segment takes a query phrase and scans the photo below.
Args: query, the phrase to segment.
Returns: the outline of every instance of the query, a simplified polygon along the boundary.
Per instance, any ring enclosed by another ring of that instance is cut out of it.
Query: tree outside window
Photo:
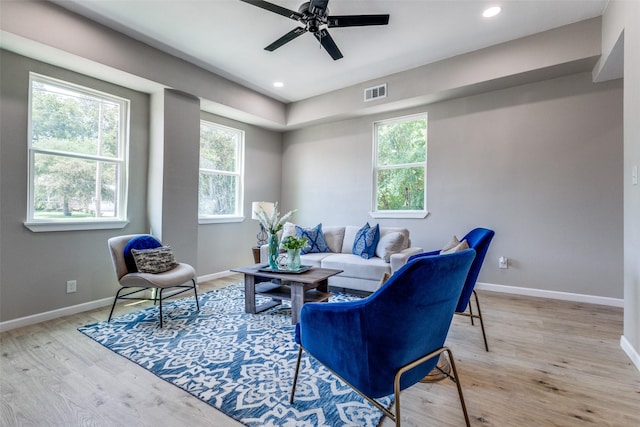
[[[39,75],[32,74],[30,79],[29,166],[30,173],[28,222],[68,222],[72,221],[91,222],[126,220],[126,148],[129,101],[114,96]]]
[[[200,161],[199,194],[199,219],[204,220],[210,219],[217,220],[236,218],[242,216],[243,164],[244,132],[239,130],[201,120],[200,131]]]
[[[408,117],[382,121],[374,123],[374,199],[373,214],[388,214],[388,216],[402,216],[407,214],[426,215],[426,193],[427,141],[427,118],[425,113]]]

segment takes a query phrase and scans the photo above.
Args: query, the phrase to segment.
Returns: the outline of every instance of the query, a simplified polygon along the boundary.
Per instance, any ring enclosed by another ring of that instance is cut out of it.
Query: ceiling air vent
[[[366,102],[371,101],[377,99],[386,97],[387,89],[386,83],[381,85],[373,87],[367,88],[364,91],[364,101]]]

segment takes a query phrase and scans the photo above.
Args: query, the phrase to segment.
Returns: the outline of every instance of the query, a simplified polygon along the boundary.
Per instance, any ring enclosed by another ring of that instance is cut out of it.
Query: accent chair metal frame
[[[452,351],[445,346],[426,355],[404,366],[396,372],[394,382],[394,398],[395,414],[376,400],[366,395],[331,369],[324,365],[330,372],[346,384],[381,411],[395,423],[396,427],[401,427],[400,382],[402,375],[406,372],[424,363],[433,358],[439,358],[445,352],[450,362],[451,372],[443,372],[441,373],[456,384],[457,389],[465,421],[467,427],[470,427],[470,422],[465,402]],[[304,349],[300,344],[290,399],[290,403],[293,404],[302,355]]]

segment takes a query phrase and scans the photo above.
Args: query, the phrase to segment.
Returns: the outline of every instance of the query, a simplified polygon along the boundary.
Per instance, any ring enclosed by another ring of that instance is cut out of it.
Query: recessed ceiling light
[[[284,86],[284,83],[279,81],[277,81],[273,83],[273,86],[277,88],[280,88]]]
[[[488,18],[493,17],[497,15],[501,12],[501,8],[499,6],[495,6],[487,9],[483,12],[483,17]]]

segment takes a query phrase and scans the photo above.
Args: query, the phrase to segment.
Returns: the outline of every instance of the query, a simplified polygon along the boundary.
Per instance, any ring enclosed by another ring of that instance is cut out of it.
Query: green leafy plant
[[[308,240],[306,237],[302,237],[288,236],[282,242],[282,247],[288,250],[302,249],[308,246]]]

